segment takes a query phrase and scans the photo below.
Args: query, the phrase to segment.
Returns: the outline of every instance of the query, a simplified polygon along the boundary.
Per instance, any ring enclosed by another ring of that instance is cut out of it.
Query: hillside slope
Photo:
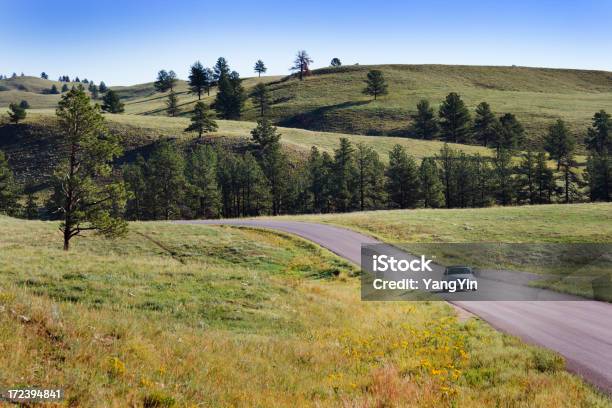
[[[31,110],[25,121],[17,125],[0,122],[0,149],[8,154],[10,163],[20,181],[31,179],[44,183],[51,174],[58,152],[59,142],[55,116],[52,110]],[[294,157],[305,158],[312,146],[317,146],[320,150],[332,153],[337,146],[341,137],[349,137],[355,144],[360,142],[373,147],[380,154],[383,161],[387,161],[387,155],[392,146],[398,143],[405,147],[407,151],[417,159],[436,154],[444,144],[438,141],[427,141],[395,137],[376,137],[312,131],[288,128],[279,128],[285,149]],[[147,116],[124,114],[117,115],[105,114],[109,130],[121,136],[126,155],[121,161],[131,161],[139,152],[146,155],[151,144],[163,136],[176,138],[187,144],[195,142],[196,134],[183,132],[189,123],[189,118],[176,118],[157,116]],[[251,131],[255,126],[254,122],[218,120],[219,130],[205,139],[206,143],[220,143],[234,149],[247,149]],[[456,144],[450,145],[467,153],[491,154],[491,150],[482,147]]]
[[[355,66],[317,70],[303,82],[293,79],[271,83],[270,88],[273,102],[272,115],[283,126],[307,128],[313,130],[340,131],[348,133],[410,135],[410,115],[416,113],[416,104],[421,99],[428,99],[435,109],[449,92],[458,92],[472,111],[481,101],[487,101],[497,113],[513,112],[523,122],[530,137],[538,137],[543,134],[550,123],[558,118],[566,119],[573,131],[584,133],[594,112],[603,109],[612,110],[612,72],[512,67],[448,66],[440,65],[383,65],[379,66]],[[382,70],[389,85],[389,94],[375,101],[361,93],[367,71],[374,68]],[[250,109],[245,115],[248,119],[257,114]]]

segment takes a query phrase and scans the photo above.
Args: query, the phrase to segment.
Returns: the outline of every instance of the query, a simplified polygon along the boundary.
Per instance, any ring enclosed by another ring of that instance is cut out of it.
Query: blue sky
[[[189,65],[198,59],[208,67],[221,55],[243,76],[252,76],[253,62],[261,58],[269,68],[268,74],[287,74],[296,50],[305,48],[314,60],[314,67],[326,66],[333,57],[339,57],[344,64],[423,63],[490,65],[516,65],[612,70],[612,0],[561,1],[538,0],[526,1],[346,1],[342,0],[276,1],[159,1],[155,0],[93,1],[60,1],[0,0],[0,73],[23,72],[33,76],[45,71],[55,78],[61,74],[88,78],[114,85],[134,84],[153,80],[159,68],[174,69],[181,78],[186,78]]]

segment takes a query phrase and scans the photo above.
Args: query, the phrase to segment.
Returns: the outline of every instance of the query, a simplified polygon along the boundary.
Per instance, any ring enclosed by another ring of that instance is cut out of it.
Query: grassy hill
[[[71,252],[62,251],[56,222],[22,221],[0,216],[0,305],[1,383],[27,386],[50,384],[65,389],[67,407],[171,407],[201,405],[210,406],[339,406],[456,406],[460,407],[513,406],[519,399],[524,406],[553,407],[607,407],[611,401],[565,371],[563,358],[553,353],[528,345],[495,331],[478,319],[460,320],[445,302],[361,302],[358,278],[352,277],[353,268],[330,253],[299,239],[264,231],[216,226],[193,226],[164,223],[131,223],[128,236],[112,242],[96,236],[76,239]]]
[[[572,131],[582,138],[593,114],[600,109],[612,110],[612,72],[598,71],[515,67],[428,65],[381,65],[377,66],[351,66],[314,70],[313,75],[301,81],[293,77],[275,77],[247,78],[242,82],[247,91],[260,81],[268,83],[272,99],[271,115],[280,126],[354,134],[410,136],[411,115],[415,113],[417,102],[425,97],[435,108],[450,91],[458,92],[472,111],[480,101],[487,101],[497,113],[513,112],[522,121],[530,137],[539,139],[554,120],[561,118],[568,122]],[[50,87],[52,82],[30,77],[18,78],[0,81],[0,89],[9,89],[0,93],[0,106],[6,106],[10,102],[27,99],[34,108],[53,108],[59,96],[39,95],[38,90]],[[166,94],[155,93],[152,82],[126,87],[113,87],[124,101],[127,114],[164,115]],[[389,84],[389,94],[375,101],[361,93],[367,71],[374,68],[382,70]],[[180,106],[184,114],[190,111],[197,98],[189,93],[185,81],[179,81],[177,88]],[[245,121],[255,121],[257,113],[248,100],[243,117]],[[214,88],[209,96],[204,97],[204,102],[211,103],[215,93]],[[21,83],[29,92],[16,89]]]
[[[53,110],[30,110],[27,119],[18,125],[0,123],[0,149],[8,154],[10,162],[20,181],[30,178],[43,182],[51,174],[59,146],[55,126],[56,122]],[[279,128],[284,146],[294,156],[304,159],[313,145],[331,153],[338,146],[340,137],[349,137],[355,143],[360,142],[371,146],[378,151],[382,159],[386,161],[388,152],[395,143],[405,146],[408,152],[418,159],[436,154],[442,146],[442,142],[393,137],[377,137],[320,132],[289,128]],[[132,160],[138,152],[146,154],[148,146],[162,137],[175,137],[186,143],[192,143],[197,135],[183,132],[189,122],[189,118],[123,114],[117,115],[105,114],[109,130],[121,136],[127,154],[123,160]],[[219,130],[205,140],[210,143],[224,143],[236,148],[244,148],[256,123],[243,121],[227,121],[219,120]],[[452,146],[470,153],[491,154],[490,150],[482,147],[456,144]]]

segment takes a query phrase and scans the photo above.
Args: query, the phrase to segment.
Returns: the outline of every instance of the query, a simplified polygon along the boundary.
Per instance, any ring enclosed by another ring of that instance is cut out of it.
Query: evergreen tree
[[[451,208],[455,206],[455,185],[454,181],[455,177],[455,164],[457,152],[452,149],[445,143],[438,154],[435,158],[440,164],[440,173],[443,186],[444,200],[446,208]]]
[[[311,208],[312,212],[317,213],[326,212],[330,210],[331,203],[330,190],[330,183],[332,167],[332,161],[330,156],[325,152],[321,154],[316,146],[312,146],[307,165],[309,177],[308,180],[308,188],[312,198],[312,204]]]
[[[257,60],[254,66],[254,72],[258,73],[258,77],[260,77],[263,72],[264,74],[267,70],[264,63],[260,58],[259,60]]]
[[[167,98],[166,105],[166,111],[169,116],[174,117],[180,112],[180,110],[178,106],[178,99],[176,94],[174,91],[170,91]]]
[[[50,89],[49,92],[51,94],[59,94],[59,92],[56,85],[54,84],[53,84]]]
[[[294,64],[291,68],[292,71],[297,71],[301,81],[306,76],[310,75],[310,70],[309,68],[313,61],[305,50],[300,50],[296,55],[296,59],[294,60]]]
[[[522,159],[516,170],[517,176],[517,201],[521,203],[536,204],[538,200],[537,195],[537,180],[536,175],[537,171],[537,158],[532,150],[528,150],[522,154]]]
[[[493,171],[495,195],[498,203],[505,206],[512,204],[515,194],[515,189],[513,176],[512,155],[509,150],[502,148],[498,150],[493,162],[494,166]]]
[[[612,197],[612,155],[608,152],[599,153],[595,152],[592,152],[587,159],[586,179],[589,187],[589,194],[591,201],[603,201],[610,202]]]
[[[44,72],[41,73],[41,78],[44,79],[48,80],[46,79],[48,79],[48,75]]]
[[[200,61],[196,61],[190,68],[190,73],[188,78],[188,82],[191,92],[198,95],[198,100],[201,100],[201,95],[206,89],[207,84],[206,71]]]
[[[16,124],[20,121],[25,119],[27,114],[26,109],[21,106],[20,104],[12,103],[9,106],[9,110],[8,112],[10,120],[11,121]]]
[[[266,85],[262,83],[258,83],[254,88],[251,94],[251,98],[255,107],[259,112],[261,118],[265,116],[270,104],[270,100]]]
[[[97,105],[92,105],[82,86],[79,86],[62,97],[58,105],[57,115],[66,147],[66,155],[57,166],[54,178],[54,194],[52,199],[63,221],[60,227],[64,237],[64,249],[68,250],[71,239],[84,231],[93,230],[109,238],[125,233],[127,226],[115,209],[123,206],[125,199],[125,191],[123,183],[109,181],[112,169],[111,164],[112,160],[121,154],[122,150],[117,138],[105,132],[104,120]]]
[[[108,88],[104,82],[105,81],[101,81],[98,88],[99,92],[99,93],[103,94],[107,92],[108,90]]]
[[[230,74],[230,70],[229,65],[226,59],[222,57],[219,57],[213,68],[213,81],[218,84],[223,77],[228,77]]]
[[[544,148],[549,154],[550,158],[556,161],[557,165],[557,171],[559,171],[561,163],[563,159],[572,155],[575,149],[576,142],[574,137],[570,134],[568,129],[564,122],[560,118],[556,123],[550,126],[548,133],[544,141]]]
[[[552,196],[555,190],[555,184],[553,171],[548,168],[546,156],[545,152],[539,152],[536,156],[536,162],[535,173],[536,197],[535,202],[538,204],[544,204],[552,202]]]
[[[281,200],[286,184],[287,160],[285,156],[281,151],[280,140],[281,135],[277,133],[276,127],[272,126],[268,120],[264,118],[258,121],[256,126],[251,133],[253,141],[257,144],[259,148],[261,168],[269,183],[272,202],[272,209],[273,215],[280,214]]]
[[[473,157],[469,156],[463,152],[459,152],[456,158],[456,162],[454,168],[454,176],[453,181],[455,185],[455,199],[454,197],[455,206],[462,208],[473,206],[476,199],[476,187],[475,183],[476,179],[476,174]]]
[[[366,83],[366,87],[363,89],[362,93],[375,97],[374,98],[375,101],[379,95],[384,95],[388,94],[388,86],[384,78],[382,71],[378,70],[370,70],[367,74],[367,78],[364,82]]]
[[[578,165],[573,156],[573,154],[562,157],[560,168],[561,174],[560,178],[563,186],[562,191],[564,204],[570,203],[581,199],[582,195],[580,190],[583,184],[578,172],[577,171]]]
[[[23,109],[29,109],[30,107],[29,103],[27,102],[29,101],[23,100],[19,103],[19,106]]]
[[[489,104],[485,102],[481,102],[477,107],[474,121],[473,132],[476,141],[484,146],[488,146],[495,138],[496,120],[495,116],[491,110]]]
[[[389,162],[386,174],[386,187],[390,208],[415,208],[419,200],[419,192],[420,182],[417,167],[413,158],[407,154],[404,148],[400,144],[395,144],[389,153]]]
[[[372,209],[382,208],[382,203],[385,203],[384,176],[384,166],[379,157],[377,152],[373,148],[362,143],[358,143],[354,154],[357,176],[357,183],[359,206],[360,211]]]
[[[91,96],[94,100],[98,99],[99,95],[98,87],[94,84],[91,84],[90,89]]]
[[[196,218],[218,218],[220,202],[217,180],[217,157],[216,153],[210,146],[198,145],[191,154],[188,162],[187,171],[187,178],[189,186],[188,191],[194,203]]]
[[[213,105],[219,116],[224,119],[231,119],[235,120],[239,119],[246,99],[245,91],[241,84],[241,81],[237,72],[235,71],[228,75],[222,75],[218,83],[218,90],[215,101]]]
[[[61,92],[64,93],[68,91],[69,89],[69,88],[66,83],[64,83],[61,89]]]
[[[205,68],[204,73],[204,89],[209,97],[210,95],[210,90],[214,84],[215,83],[214,79],[214,75],[213,71],[209,68]]]
[[[417,103],[417,114],[414,119],[414,124],[413,126],[415,135],[421,139],[431,140],[435,137],[438,131],[438,124],[435,118],[434,111],[430,106],[428,100],[423,99]]]
[[[500,117],[499,121],[495,122],[495,133],[493,145],[498,150],[508,150],[513,151],[523,145],[525,137],[524,133],[524,129],[514,114],[506,113]]]
[[[445,100],[441,105],[439,111],[441,132],[444,139],[448,142],[461,143],[465,143],[469,142],[471,137],[469,125],[470,121],[470,115],[468,110],[458,94],[453,92],[447,95]]]
[[[80,80],[78,76],[77,76],[74,81],[74,82],[79,83],[80,83]]]
[[[443,190],[439,172],[434,159],[430,157],[426,157],[422,161],[419,168],[420,195],[422,200],[423,206],[427,208],[438,208],[442,206],[444,198],[442,191]]]
[[[30,220],[37,219],[39,215],[38,205],[35,198],[34,194],[29,190],[26,194],[26,202],[24,210],[24,215],[26,219]]]
[[[585,142],[588,149],[594,152],[601,154],[605,152],[612,153],[612,138],[611,134],[612,128],[612,120],[610,115],[603,110],[601,110],[594,115],[592,119],[592,126],[588,130],[587,136]]]
[[[186,186],[185,171],[185,162],[182,154],[174,142],[167,141],[163,141],[158,144],[147,162],[147,175],[146,180],[148,187],[151,191],[150,195],[151,201],[151,211],[154,219],[162,218],[166,220],[180,217],[181,212],[180,205],[182,204]]]
[[[6,156],[3,151],[0,151],[0,214],[13,215],[17,208],[17,188],[14,179],[13,173]]]
[[[336,68],[341,66],[342,64],[339,58],[335,57],[331,60],[330,65],[330,66]]]
[[[185,130],[185,132],[198,132],[198,138],[201,138],[204,133],[215,132],[218,128],[216,121],[214,119],[214,115],[206,105],[202,102],[196,102],[193,113],[191,117],[191,123]]]
[[[149,218],[150,214],[147,212],[149,205],[152,201],[148,200],[148,187],[146,175],[147,167],[144,158],[138,154],[134,163],[123,166],[122,173],[124,181],[128,190],[131,194],[126,206],[126,218],[133,220],[141,220]]]
[[[156,80],[154,83],[155,90],[159,92],[173,91],[177,81],[176,75],[173,70],[167,71],[162,69],[158,73]]]
[[[473,201],[472,205],[475,207],[482,207],[489,206],[491,202],[493,171],[490,163],[490,159],[477,154],[472,157],[473,169],[473,186],[474,190],[473,195]]]
[[[111,113],[120,113],[124,112],[124,104],[120,101],[119,97],[116,92],[112,90],[108,90],[105,94],[102,100],[103,100],[102,110]]]
[[[334,150],[334,154],[331,180],[333,205],[335,210],[339,212],[346,212],[355,208],[357,201],[355,196],[356,186],[356,169],[354,159],[354,148],[351,143],[347,138],[340,138],[340,143],[338,148]]]

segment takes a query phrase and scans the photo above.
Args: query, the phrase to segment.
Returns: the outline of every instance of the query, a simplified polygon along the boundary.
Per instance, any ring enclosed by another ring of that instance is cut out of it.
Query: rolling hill
[[[411,136],[411,115],[415,114],[417,100],[427,98],[435,108],[450,91],[458,92],[472,111],[479,102],[488,101],[496,113],[513,112],[522,121],[530,138],[538,140],[554,120],[561,118],[567,121],[572,131],[581,139],[593,113],[601,109],[612,110],[612,72],[579,70],[515,67],[428,65],[381,65],[377,66],[348,66],[315,70],[303,82],[291,76],[279,77],[245,78],[243,84],[247,92],[259,81],[265,81],[269,86],[272,103],[270,115],[279,126],[320,131],[370,135]],[[0,81],[0,99],[0,106],[23,99],[28,100],[33,108],[53,108],[59,96],[38,94],[40,90],[51,86],[52,82],[30,77],[19,77]],[[127,114],[150,115],[165,115],[165,94],[155,93],[153,82],[125,87],[113,87],[123,100]],[[375,101],[361,93],[367,71],[374,68],[382,70],[389,84],[389,94]],[[180,80],[176,88],[183,115],[190,111],[197,98],[188,92],[187,84]],[[242,118],[247,121],[255,121],[257,113],[248,100]],[[212,102],[215,93],[214,89],[202,99],[208,103]]]

